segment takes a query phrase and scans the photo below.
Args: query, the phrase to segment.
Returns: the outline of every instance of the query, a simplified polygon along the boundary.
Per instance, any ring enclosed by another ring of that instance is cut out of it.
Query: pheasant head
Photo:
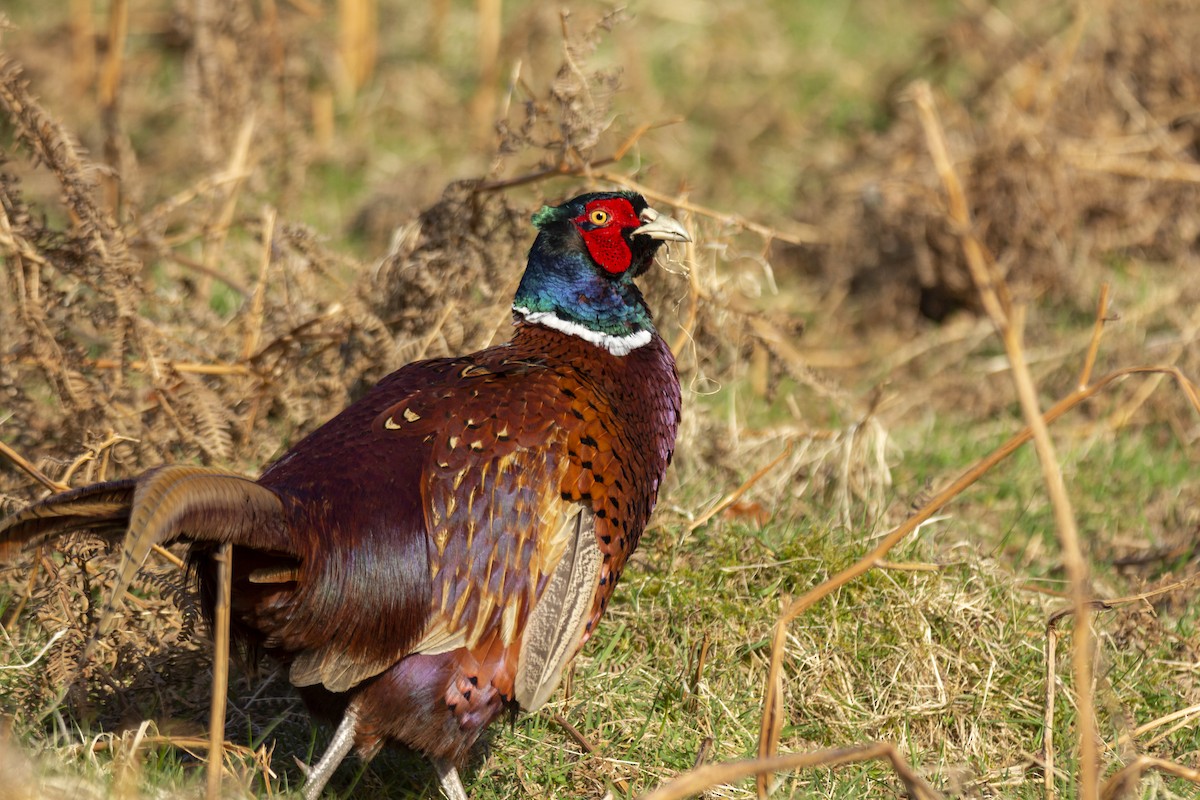
[[[632,192],[583,194],[559,206],[546,206],[533,215],[533,224],[540,230],[529,254],[528,265],[514,300],[513,310],[519,318],[577,336],[620,357],[649,342],[654,331],[649,311],[633,279],[647,271],[659,247],[666,241],[691,241],[681,223],[652,209],[640,195]]]

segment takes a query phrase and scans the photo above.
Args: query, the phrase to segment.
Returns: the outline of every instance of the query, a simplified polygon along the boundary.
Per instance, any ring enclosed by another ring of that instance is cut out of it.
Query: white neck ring
[[[615,356],[622,357],[637,349],[650,343],[652,339],[652,331],[642,330],[626,335],[620,336],[592,330],[578,323],[560,318],[552,311],[532,311],[522,306],[514,306],[513,310],[519,314],[528,322],[538,324],[582,339],[605,350]]]

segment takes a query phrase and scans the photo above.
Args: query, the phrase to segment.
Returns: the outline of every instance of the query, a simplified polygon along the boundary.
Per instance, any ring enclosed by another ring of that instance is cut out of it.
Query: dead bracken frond
[[[562,11],[562,63],[545,93],[533,93],[522,82],[512,88],[529,94],[524,98],[516,98],[521,117],[515,123],[506,117],[498,123],[499,145],[492,173],[500,173],[506,157],[518,154],[546,152],[538,166],[545,168],[567,165],[583,168],[590,164],[595,150],[612,121],[610,110],[612,97],[619,85],[620,73],[614,68],[590,69],[587,63],[603,36],[627,18],[624,10],[619,9],[609,13],[581,32],[571,32],[569,11]]]
[[[1085,312],[1102,279],[1101,265],[1134,256],[1167,269],[1194,269],[1200,221],[1196,211],[1200,190],[1196,116],[1186,100],[1199,86],[1200,7],[1185,0],[1167,0],[1147,9],[1129,1],[1072,7],[1066,15],[1045,14],[1043,28],[1032,33],[995,8],[983,6],[939,33],[930,50],[949,49],[951,62],[966,72],[962,103],[939,96],[957,171],[962,176],[976,235],[1001,260],[997,267],[1020,298],[1047,297]],[[900,80],[890,98],[896,122],[883,133],[867,132],[852,142],[846,156],[818,166],[811,185],[820,189],[802,201],[801,217],[822,221],[829,247],[790,252],[876,310],[864,319],[909,327],[922,317],[941,321],[961,309],[980,311],[979,301],[938,191],[938,177],[924,152],[924,133]]]

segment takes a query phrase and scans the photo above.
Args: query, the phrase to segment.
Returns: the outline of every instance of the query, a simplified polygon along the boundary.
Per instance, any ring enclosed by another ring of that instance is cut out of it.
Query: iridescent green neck
[[[631,276],[603,274],[587,262],[585,255],[577,251],[555,247],[552,237],[540,233],[530,253],[528,265],[512,305],[526,320],[581,337],[619,356],[650,342],[654,328],[647,306]]]
[[[629,274],[611,275],[603,273],[587,262],[587,256],[577,251],[554,247],[553,239],[540,233],[530,253],[527,268],[514,299],[514,307],[521,307],[533,312],[552,313],[563,319],[600,333],[619,336],[654,330],[649,311],[638,288]]]

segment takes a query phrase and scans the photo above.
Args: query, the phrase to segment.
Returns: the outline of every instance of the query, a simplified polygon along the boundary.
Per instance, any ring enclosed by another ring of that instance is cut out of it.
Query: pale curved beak
[[[644,224],[632,231],[632,235],[645,235],[658,240],[688,242],[692,241],[691,237],[681,223],[669,216],[658,212],[651,208],[647,208],[641,212],[640,217]]]

